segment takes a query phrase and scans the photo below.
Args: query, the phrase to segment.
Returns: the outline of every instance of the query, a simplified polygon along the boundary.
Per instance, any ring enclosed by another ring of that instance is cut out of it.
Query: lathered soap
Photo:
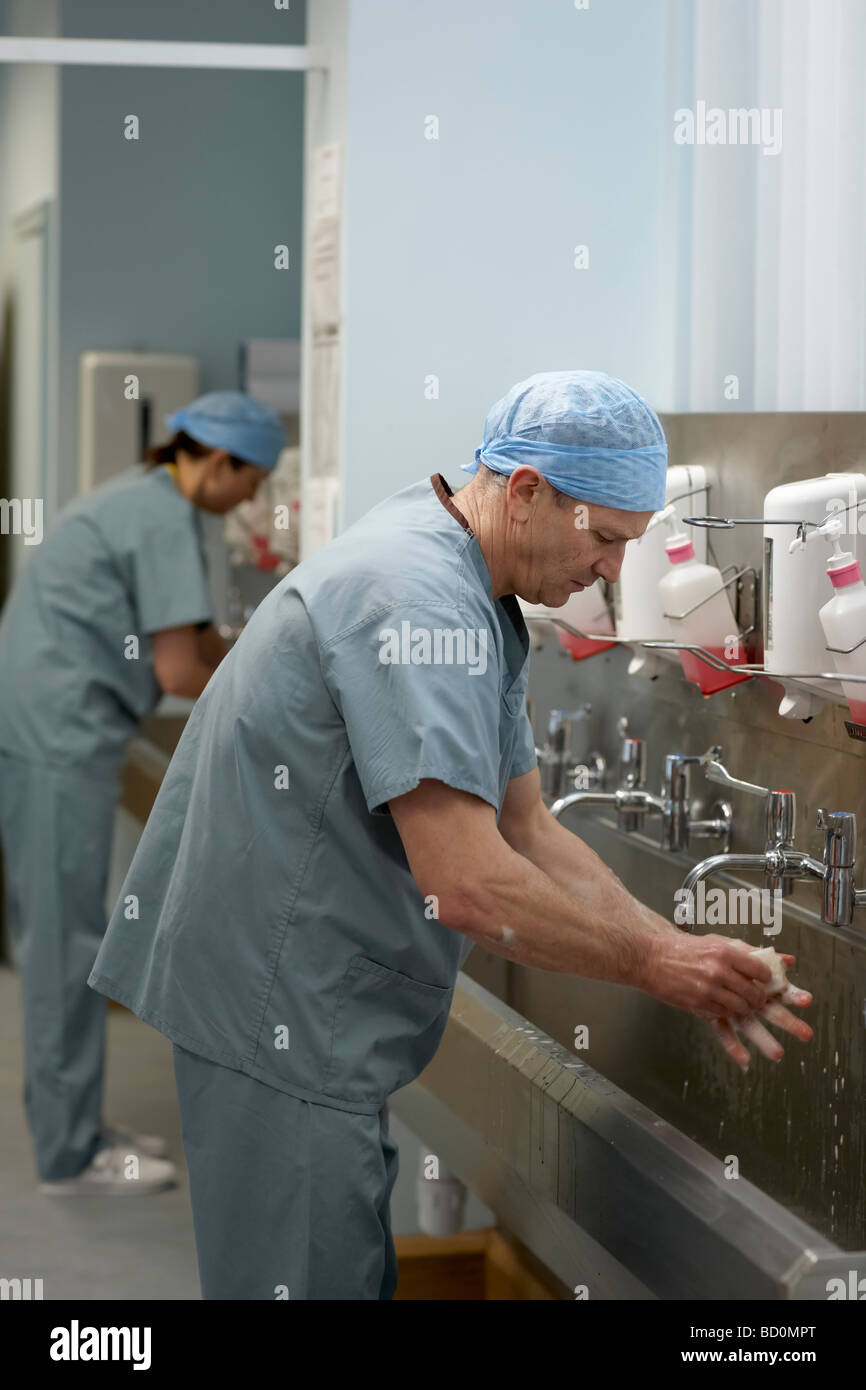
[[[768,995],[775,995],[781,993],[786,989],[788,984],[784,961],[772,946],[754,950],[752,954],[769,966],[773,976],[767,986]]]

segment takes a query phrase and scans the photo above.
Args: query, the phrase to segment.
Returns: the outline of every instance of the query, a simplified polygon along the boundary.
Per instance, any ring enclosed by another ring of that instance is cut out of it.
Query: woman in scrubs
[[[160,1140],[109,1129],[102,1123],[101,1102],[105,1039],[105,1001],[85,984],[106,927],[104,905],[114,818],[127,740],[164,693],[197,698],[227,649],[213,625],[199,512],[225,513],[252,495],[276,463],[286,441],[277,412],[239,392],[216,392],[202,397],[166,419],[172,442],[152,451],[149,465],[136,467],[78,499],[63,512],[54,531],[29,560],[4,609],[0,623],[0,839],[4,854],[7,918],[22,980],[26,1108],[42,1190],[57,1194],[94,1193],[139,1195],[165,1188],[175,1177]],[[134,931],[136,904],[126,906]]]

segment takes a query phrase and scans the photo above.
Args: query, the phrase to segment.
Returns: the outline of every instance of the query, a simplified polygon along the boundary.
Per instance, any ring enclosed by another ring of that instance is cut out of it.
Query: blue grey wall
[[[663,0],[605,0],[579,12],[569,0],[478,0],[406,5],[405,0],[369,0],[349,7],[348,246],[344,391],[344,505],[347,524],[383,495],[441,467],[453,485],[467,478],[458,467],[475,453],[486,409],[516,381],[539,370],[589,366],[622,376],[660,406],[672,372],[658,329],[665,317],[664,161],[672,147],[665,93],[667,8]],[[590,270],[573,269],[573,247],[580,242],[590,246]],[[439,141],[424,139],[425,116],[439,117]],[[440,378],[439,400],[424,399],[426,375]]]
[[[273,0],[148,0],[144,3],[134,3],[130,0],[62,0],[61,33],[66,37],[249,43],[281,42],[286,43],[303,42],[306,0],[290,0],[289,9],[276,9]],[[35,0],[24,0],[29,5]]]
[[[202,391],[237,386],[239,344],[250,337],[299,337],[303,131],[303,74],[289,73],[66,67],[62,71],[60,183],[61,247],[60,288],[60,501],[74,494],[77,471],[78,358],[87,348],[190,352],[200,358]],[[79,0],[63,6],[63,33],[71,37],[303,43],[306,6],[295,0],[289,13],[242,0],[151,0],[147,5],[123,6],[103,0]],[[290,270],[274,269],[274,245],[284,243],[290,248]],[[131,113],[140,118],[140,140],[124,139],[124,117]]]

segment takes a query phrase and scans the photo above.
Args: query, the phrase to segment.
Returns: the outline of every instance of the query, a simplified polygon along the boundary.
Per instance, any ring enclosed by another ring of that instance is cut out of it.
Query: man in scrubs
[[[763,1008],[769,972],[741,941],[688,935],[639,904],[580,840],[553,820],[541,801],[533,738],[525,707],[529,642],[516,597],[560,607],[575,589],[618,574],[627,540],[640,535],[665,498],[666,445],[658,420],[644,400],[624,384],[598,372],[540,374],[516,386],[489,414],[469,485],[455,495],[440,473],[401,490],[295,569],[266,598],[196,705],[169,769],[91,975],[93,987],[121,1001],[172,1040],[203,1295],[215,1299],[388,1299],[397,1275],[388,1209],[398,1159],[387,1129],[387,1096],[414,1079],[434,1055],[447,1020],[457,973],[474,942],[518,963],[628,984],[716,1021]],[[774,1021],[803,1037],[808,1028],[780,1005]],[[727,1024],[723,1042],[742,1062],[743,1047]]]
[[[172,442],[155,451],[152,468],[136,467],[75,501],[31,558],[5,606],[0,624],[0,824],[7,890],[7,918],[21,973],[26,1080],[25,1100],[42,1190],[55,1195],[136,1195],[161,1190],[175,1178],[161,1140],[106,1127],[101,1115],[106,1003],[87,987],[87,976],[106,927],[104,900],[120,771],[128,738],[164,692],[191,697],[199,696],[227,648],[213,626],[199,512],[223,513],[251,496],[276,462],[285,438],[276,411],[238,392],[216,392],[200,398],[168,418]]]

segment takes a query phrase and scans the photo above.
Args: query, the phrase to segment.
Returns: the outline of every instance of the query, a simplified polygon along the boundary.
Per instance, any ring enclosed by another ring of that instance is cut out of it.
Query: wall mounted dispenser
[[[842,530],[841,520],[835,520],[824,528],[833,545],[833,553],[827,561],[827,575],[834,589],[833,597],[819,609],[819,618],[836,670],[841,674],[866,676],[866,589],[860,567],[851,551],[842,551],[839,536]],[[852,718],[856,723],[866,726],[866,685],[842,681],[842,690],[847,701]],[[809,539],[819,533],[811,532]]]
[[[763,583],[764,673],[772,678],[774,671],[785,691],[778,712],[785,717],[809,718],[820,710],[824,702],[837,692],[818,680],[798,679],[796,684],[784,681],[785,673],[819,673],[827,668],[827,642],[818,613],[827,598],[826,553],[822,546],[795,544],[798,529],[808,535],[838,513],[849,550],[855,560],[861,503],[866,504],[866,474],[836,472],[775,487],[766,495],[764,503],[764,579]]]
[[[664,545],[670,568],[658,584],[668,636],[671,640],[701,647],[726,665],[737,666],[747,659],[726,585],[719,570],[713,565],[698,562],[691,537],[684,532],[674,506],[670,505],[660,514],[673,531]],[[694,652],[682,649],[678,654],[687,679],[697,684],[705,696],[750,679],[750,675],[737,671],[727,671],[711,665]]]
[[[621,642],[634,643],[628,674],[652,679],[669,667],[670,658],[665,658],[637,644],[646,639],[658,639],[669,635],[657,586],[670,567],[665,551],[665,527],[659,524],[661,513],[655,513],[643,535],[628,543],[618,580],[613,587],[617,637]],[[704,466],[669,467],[666,480],[666,504],[681,503],[696,516],[706,515],[709,477]],[[699,529],[693,539],[697,559],[702,562],[706,559],[706,535]]]

